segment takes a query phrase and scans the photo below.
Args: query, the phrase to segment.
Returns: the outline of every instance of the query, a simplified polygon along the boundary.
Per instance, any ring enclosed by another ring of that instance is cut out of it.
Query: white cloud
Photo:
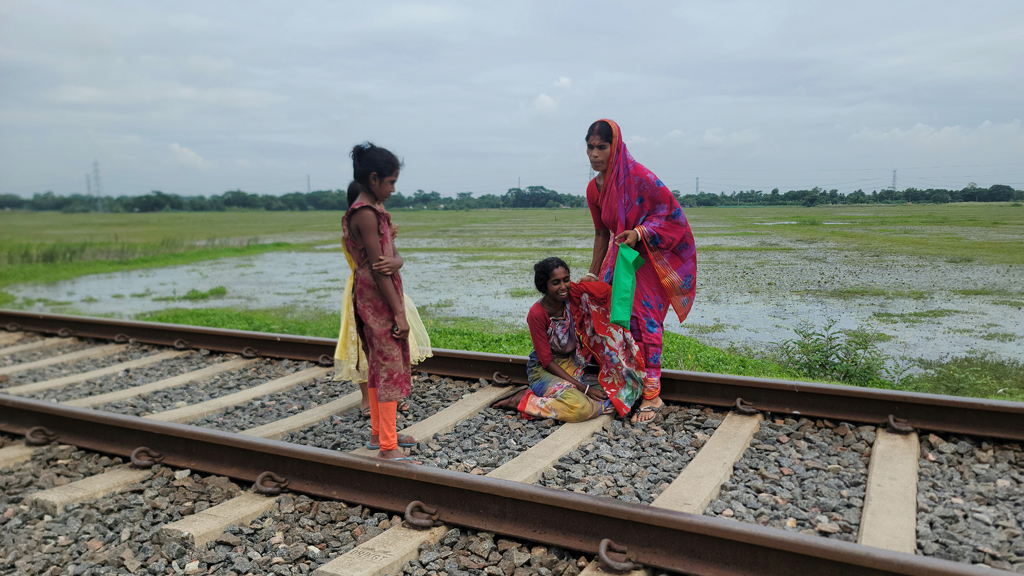
[[[1024,149],[1024,127],[1020,118],[1006,123],[993,123],[987,120],[975,128],[958,125],[935,128],[921,122],[906,130],[896,128],[885,130],[863,128],[850,136],[853,141],[875,145],[893,146],[934,151],[947,151],[967,149],[978,147],[1007,147]]]
[[[633,136],[628,139],[627,144],[630,146],[646,144],[650,141],[648,138],[640,136]]]
[[[757,133],[750,129],[744,129],[726,134],[722,129],[715,128],[706,130],[703,137],[703,142],[715,146],[726,147],[747,145],[756,141],[759,137]]]
[[[533,104],[535,109],[544,112],[550,112],[555,110],[557,106],[556,101],[550,96],[545,93],[542,93],[536,97]]]
[[[571,84],[572,82],[570,78],[561,75],[555,83],[556,87],[567,89],[571,88]]]
[[[192,150],[182,146],[180,146],[176,141],[169,146],[174,159],[183,164],[195,167],[200,167],[204,165],[204,161],[202,157]]]

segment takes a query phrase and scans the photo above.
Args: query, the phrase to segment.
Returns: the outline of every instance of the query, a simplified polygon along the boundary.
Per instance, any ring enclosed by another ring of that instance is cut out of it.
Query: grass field
[[[79,214],[0,212],[0,307],[24,307],[42,304],[73,312],[75,307],[62,296],[49,302],[11,296],[4,287],[67,280],[91,274],[162,267],[282,251],[337,252],[322,246],[339,242],[341,212],[248,212],[125,214]],[[790,261],[822,261],[824,252],[854,255],[869,266],[900,254],[923,265],[1020,267],[1024,262],[1024,207],[1009,204],[947,204],[687,209],[706,271],[709,263],[727,264],[740,257],[749,267],[774,262],[784,271]],[[527,301],[535,296],[527,280],[533,260],[553,254],[564,257],[576,271],[589,265],[593,231],[589,214],[583,210],[485,210],[464,212],[400,211],[392,215],[399,228],[399,245],[404,255],[426,259],[457,255],[454,273],[493,278],[506,298]],[[221,295],[209,293],[210,287],[198,287],[175,298],[163,298],[168,309],[145,314],[145,318],[162,321],[333,337],[338,327],[333,311],[258,307],[253,310],[210,308]],[[943,362],[920,363],[926,372],[917,376],[877,381],[878,385],[920,391],[1024,400],[1024,370],[1021,363],[967,350]],[[819,378],[756,352],[721,349],[700,343],[696,338],[720,332],[727,327],[717,322],[683,324],[691,336],[667,335],[664,359],[665,367],[766,377]],[[935,301],[939,294],[915,286],[831,285],[827,282],[792,291],[793,295],[855,304],[896,299],[937,303],[926,310],[878,311],[873,317],[882,325],[923,326],[940,319],[963,317],[951,303]],[[523,328],[483,319],[447,316],[443,298],[424,311],[435,346],[525,355],[530,343]],[[993,306],[1024,307],[1024,288],[986,286],[983,276],[947,293],[952,298],[986,298]],[[978,341],[1009,342],[1017,336],[1004,330],[977,334]],[[203,308],[181,309],[180,301],[203,302]],[[752,295],[767,287],[741,284]],[[84,303],[95,299],[78,295]]]

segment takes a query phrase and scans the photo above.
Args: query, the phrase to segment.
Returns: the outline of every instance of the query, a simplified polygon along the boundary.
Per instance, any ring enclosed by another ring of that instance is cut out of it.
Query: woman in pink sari
[[[664,405],[660,397],[660,385],[663,324],[670,305],[682,323],[692,306],[696,282],[696,253],[692,233],[684,213],[669,189],[651,172],[633,159],[626,147],[617,123],[606,119],[592,123],[586,137],[588,157],[598,176],[588,185],[587,198],[595,229],[592,265],[580,282],[601,281],[611,284],[619,245],[623,243],[637,250],[645,262],[636,273],[636,291],[629,329],[641,349],[646,368],[641,405],[632,418],[634,422],[643,422],[654,418]]]

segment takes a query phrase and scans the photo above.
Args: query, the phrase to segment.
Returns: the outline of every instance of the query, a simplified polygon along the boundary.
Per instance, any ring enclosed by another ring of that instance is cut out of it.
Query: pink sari
[[[696,284],[696,252],[692,233],[682,209],[669,189],[650,171],[633,159],[622,140],[619,126],[611,120],[605,120],[612,127],[613,139],[602,191],[598,193],[595,179],[588,187],[587,196],[596,229],[607,228],[611,234],[611,242],[599,275],[602,281],[611,283],[618,247],[614,241],[615,235],[636,228],[642,237],[635,247],[647,262],[637,271],[637,285],[630,330],[639,345],[642,341],[647,369],[644,398],[656,396],[659,388],[664,319],[671,305],[682,323],[692,306]]]

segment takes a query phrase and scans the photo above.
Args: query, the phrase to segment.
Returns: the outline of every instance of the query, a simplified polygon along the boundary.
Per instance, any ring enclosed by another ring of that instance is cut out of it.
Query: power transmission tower
[[[695,194],[699,195],[699,177],[696,178],[695,190]]]
[[[85,176],[86,183],[87,187],[87,196],[91,197],[92,195],[92,191],[91,178],[88,172]]]
[[[897,188],[897,171],[895,168],[892,173],[892,181],[890,189],[895,192]]]
[[[307,176],[307,193],[310,193],[310,177],[308,173]]]
[[[101,181],[99,169],[98,160],[94,160],[93,169],[93,183],[96,191],[97,201],[97,212],[103,212],[102,199],[103,195],[102,192]]]

